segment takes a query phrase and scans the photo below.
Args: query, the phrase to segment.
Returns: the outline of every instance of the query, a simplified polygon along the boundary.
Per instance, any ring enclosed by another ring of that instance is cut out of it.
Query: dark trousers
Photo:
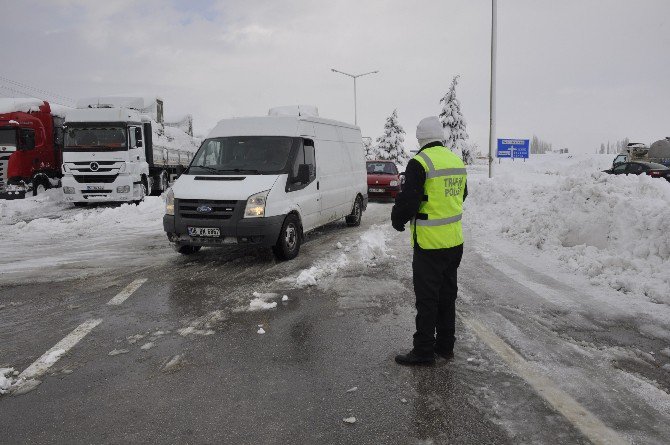
[[[463,255],[463,244],[449,249],[427,250],[415,248],[413,258],[413,281],[416,298],[416,332],[413,337],[414,351],[421,355],[432,355],[435,347],[449,351],[453,350],[455,339],[455,304],[457,296],[457,271]]]

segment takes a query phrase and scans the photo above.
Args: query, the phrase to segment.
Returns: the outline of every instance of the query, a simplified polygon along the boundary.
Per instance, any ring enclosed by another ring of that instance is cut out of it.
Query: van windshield
[[[188,174],[233,174],[237,173],[248,174],[279,174],[288,172],[288,166],[291,152],[299,147],[302,139],[291,137],[259,136],[241,136],[239,137],[227,137],[206,139],[200,147],[188,169]]]

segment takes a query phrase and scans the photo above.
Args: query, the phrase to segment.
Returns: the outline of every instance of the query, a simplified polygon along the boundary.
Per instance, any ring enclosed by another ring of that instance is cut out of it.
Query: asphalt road
[[[617,348],[620,340],[646,349],[663,347],[660,341],[651,346],[633,325],[612,337],[602,336],[604,320],[593,320],[592,311],[565,311],[572,306],[541,295],[542,291],[494,265],[496,261],[467,248],[461,271],[459,338],[455,360],[417,369],[396,366],[393,355],[410,348],[414,313],[408,235],[388,232],[388,256],[352,261],[324,272],[316,286],[295,287],[296,275],[314,265],[337,264],[344,250],[336,248],[338,242],[355,250],[361,235],[388,225],[390,205],[374,204],[366,213],[361,227],[351,229],[338,222],[310,235],[297,260],[278,264],[268,252],[239,249],[207,250],[188,258],[172,253],[162,235],[133,241],[132,249],[147,256],[141,264],[106,265],[96,274],[44,283],[3,282],[0,288],[0,366],[23,371],[86,321],[100,321],[39,377],[40,385],[22,394],[0,396],[0,443],[445,443],[587,443],[597,435],[572,418],[564,399],[551,400],[553,386],[627,441],[668,444],[667,407],[628,387],[621,375],[643,374],[649,366],[632,361],[615,364],[598,354],[598,344],[586,354],[578,348],[579,336]],[[508,260],[522,278],[566,295],[577,306],[583,294],[565,283]],[[477,319],[530,364],[530,374],[492,343],[468,326]],[[275,309],[247,312],[254,292],[275,293]],[[145,281],[132,293],[122,291],[137,279]],[[546,377],[539,386],[532,381],[533,372]],[[106,304],[120,294],[125,298],[119,305]],[[668,381],[654,374],[661,392]],[[355,424],[342,421],[355,416]],[[94,270],[89,258],[85,267]],[[561,323],[554,321],[567,313]]]

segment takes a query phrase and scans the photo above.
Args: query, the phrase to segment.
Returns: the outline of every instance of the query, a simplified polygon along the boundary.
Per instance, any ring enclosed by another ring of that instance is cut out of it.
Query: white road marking
[[[37,378],[44,374],[47,370],[83,338],[102,322],[102,319],[92,319],[81,324],[33,363],[18,376],[19,379],[28,380]]]
[[[536,370],[520,355],[515,351],[503,340],[477,320],[461,316],[463,322],[485,343],[505,361],[512,370],[532,386],[535,391],[577,428],[594,444],[630,444],[630,441],[625,439],[616,432],[604,424],[590,412],[568,394],[560,389],[549,379]]]
[[[109,305],[120,305],[136,291],[143,284],[148,280],[145,278],[140,278],[133,281],[107,303]]]

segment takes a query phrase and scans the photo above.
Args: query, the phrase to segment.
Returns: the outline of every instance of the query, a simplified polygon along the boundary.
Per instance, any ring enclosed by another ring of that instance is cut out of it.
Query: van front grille
[[[223,220],[231,218],[237,205],[237,201],[221,200],[201,200],[179,199],[178,201],[179,217],[186,219],[216,219]]]

